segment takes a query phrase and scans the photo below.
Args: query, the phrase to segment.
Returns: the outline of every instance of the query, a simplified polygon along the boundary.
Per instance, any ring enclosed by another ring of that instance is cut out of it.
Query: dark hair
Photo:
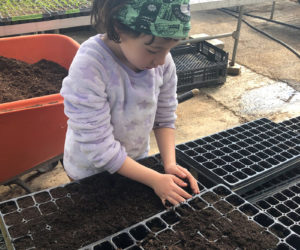
[[[117,28],[120,32],[125,33],[135,38],[140,36],[143,33],[136,31],[121,23],[115,18],[122,7],[130,1],[128,0],[94,0],[91,12],[91,23],[99,33],[107,33],[108,39],[112,40],[120,44],[120,37],[118,33],[115,28]]]
[[[118,14],[119,10],[126,4],[130,2],[130,0],[94,0],[93,3],[91,13],[91,23],[95,28],[98,33],[106,33],[109,39],[115,42],[120,43],[120,37],[118,33],[115,28],[116,28],[121,32],[126,34],[134,38],[139,37],[143,32],[136,31],[125,25],[121,23],[115,18]],[[156,37],[152,35],[152,39],[145,45],[149,45],[153,43]],[[173,40],[177,41],[180,39],[164,38],[167,40]]]

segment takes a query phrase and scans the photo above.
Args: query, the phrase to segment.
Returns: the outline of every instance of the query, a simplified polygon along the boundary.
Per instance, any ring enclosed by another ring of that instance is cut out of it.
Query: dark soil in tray
[[[17,249],[24,249],[24,247],[34,246],[38,249],[76,249],[86,245],[90,244],[130,226],[158,213],[165,209],[161,201],[152,190],[146,186],[116,174],[112,175],[105,173],[101,173],[78,182],[74,182],[64,186],[34,194],[30,197],[20,199],[15,202],[25,208],[20,211],[13,212],[13,205],[9,203],[7,208],[2,206],[1,211],[11,211],[12,213],[4,215],[5,223],[10,226],[8,230],[13,238],[17,238],[22,236],[26,236],[29,231],[32,234],[33,242],[27,237],[16,240],[14,244]],[[159,165],[153,167],[160,172],[163,172],[163,167]],[[29,207],[32,203],[33,196],[37,203],[33,206]]]
[[[58,190],[65,194],[70,193],[70,198],[66,196],[62,198],[58,198],[55,202],[51,201],[40,205],[41,213],[47,214],[43,216],[39,216],[25,224],[31,232],[34,240],[34,245],[39,249],[75,249],[93,242],[117,232],[131,225],[149,217],[163,210],[164,207],[159,199],[150,188],[117,175],[102,174],[89,179],[81,184],[74,183],[63,189]]]
[[[45,60],[44,59],[34,64],[30,64],[14,59],[0,56],[0,104],[3,103],[47,95],[59,93],[62,83],[63,78],[67,76],[68,71],[63,67],[56,63],[51,61]]]
[[[16,249],[26,249],[32,247],[39,249],[77,249],[98,241],[142,221],[166,209],[151,188],[116,174],[102,173],[77,182],[73,182],[65,186],[39,192],[18,199],[9,201],[5,204],[1,204],[0,211],[5,214],[3,218],[11,238],[14,238],[13,244]],[[253,222],[227,202],[212,192],[207,192],[202,195],[203,201],[197,197],[189,203],[196,211],[184,204],[175,208],[176,212],[182,216],[179,223],[174,225],[166,231],[155,236],[150,234],[142,242],[144,249],[162,249],[166,246],[170,249],[273,249],[277,243],[277,238],[267,233],[264,229]],[[156,164],[150,168],[163,172],[163,166],[150,161],[142,164],[147,165]],[[171,208],[170,214],[164,218],[165,222],[172,224],[176,222],[173,217]],[[206,205],[203,200],[213,203],[218,212],[212,207]],[[17,205],[22,209],[17,209]]]
[[[143,247],[148,250],[170,249],[174,250],[189,249],[216,249],[275,249],[278,242],[277,238],[269,233],[245,216],[237,210],[233,210],[228,216],[223,216],[210,207],[192,212],[186,211],[185,213],[181,211],[181,221],[171,229],[166,230],[154,237],[154,235],[148,235],[146,239],[141,243]]]

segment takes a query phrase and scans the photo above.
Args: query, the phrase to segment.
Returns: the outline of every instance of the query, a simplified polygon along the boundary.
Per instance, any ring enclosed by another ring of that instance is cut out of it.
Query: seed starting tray
[[[217,183],[223,183],[239,194],[242,194],[262,184],[278,175],[295,167],[300,158],[300,136],[293,132],[267,119],[263,118],[258,120],[252,121],[236,127],[205,137],[192,141],[178,145],[176,147],[178,157]]]
[[[200,42],[186,45],[180,45],[171,50],[171,54],[175,63],[178,80],[177,88],[177,92],[190,90],[194,88],[213,86],[223,84],[226,80],[227,73],[228,53],[221,49],[205,41]]]
[[[256,205],[260,209],[272,217],[272,219],[277,221],[281,223],[281,225],[274,225],[273,228],[277,231],[280,238],[286,242],[290,247],[294,247],[295,249],[299,249],[300,245],[300,177],[298,180],[288,184],[279,189],[277,188],[271,192],[266,193],[262,195],[252,198],[249,202]]]
[[[261,196],[262,195],[268,195],[269,192],[272,191],[280,189],[282,186],[287,185],[291,183],[298,182],[300,182],[300,163],[297,167],[278,176],[251,190],[245,193],[241,194],[241,196],[250,202],[251,202],[251,200]]]
[[[73,17],[77,16],[90,15],[91,9],[91,0],[31,0],[26,0],[22,1],[18,0],[5,0],[0,2],[0,25],[8,25],[39,21],[45,21],[55,19]]]
[[[297,117],[293,118],[292,118],[288,120],[286,120],[280,123],[277,123],[295,132],[296,133],[300,134],[300,116]]]
[[[4,239],[1,233],[1,229],[0,231],[0,250],[7,250]]]
[[[170,249],[167,247],[179,247],[175,249],[200,249],[198,248],[186,248],[180,244],[185,243],[181,236],[183,227],[187,230],[189,235],[195,235],[194,241],[204,242],[202,247],[209,249],[219,249],[211,247],[217,245],[222,246],[224,240],[228,239],[232,244],[242,238],[247,242],[248,235],[244,232],[234,236],[229,233],[231,229],[221,227],[223,222],[231,228],[234,224],[246,228],[251,224],[256,228],[252,231],[259,232],[256,237],[262,237],[262,239],[256,238],[249,240],[258,242],[263,241],[267,236],[271,238],[272,243],[280,249],[284,249],[290,247],[295,249],[295,245],[293,239],[293,234],[282,238],[276,228],[284,226],[280,222],[272,218],[230,190],[224,184],[220,184],[215,187],[207,190],[176,206],[159,213],[147,219],[87,246],[81,248],[81,250],[89,250],[132,249],[137,250],[148,249],[148,241],[158,241],[159,249]],[[198,215],[193,219],[197,220],[196,228],[191,228],[191,225],[184,222],[186,216],[193,216]],[[173,235],[177,233],[178,239],[170,242],[168,235]],[[230,249],[240,249],[244,245],[232,245]],[[205,214],[200,215],[201,212],[205,213],[209,211],[211,217],[207,218]],[[165,234],[167,234],[164,238],[169,241],[164,243],[160,237]],[[218,231],[217,236],[212,236],[211,231]],[[152,246],[152,249],[158,249]],[[256,249],[261,249],[257,246]]]
[[[8,249],[53,249],[80,248],[68,245],[73,241],[69,237],[76,231],[78,237],[82,239],[85,244],[81,244],[82,247],[99,239],[97,238],[92,240],[88,229],[92,228],[105,237],[165,210],[160,200],[151,189],[143,185],[116,174],[101,173],[84,179],[15,198],[0,203],[0,227]],[[163,168],[160,162],[160,155],[146,157],[138,162],[159,172],[163,172]],[[128,213],[128,211],[134,211],[139,208],[138,213],[134,212],[134,218],[124,217],[124,213]],[[72,228],[63,229],[63,224],[71,224]],[[198,183],[199,188],[202,192],[206,190],[204,186]],[[50,241],[54,235],[56,242]],[[147,201],[142,205],[140,201]],[[101,230],[97,227],[101,224]],[[108,215],[106,211],[111,211]],[[45,246],[40,244],[50,244]],[[94,201],[96,201],[96,209]],[[64,229],[64,233],[60,232]]]

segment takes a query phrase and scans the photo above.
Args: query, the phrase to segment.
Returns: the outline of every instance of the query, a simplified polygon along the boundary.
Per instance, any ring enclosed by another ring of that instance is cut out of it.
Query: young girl
[[[64,152],[64,167],[70,179],[80,179],[104,171],[115,172],[151,187],[160,198],[165,205],[166,199],[174,205],[184,201],[192,196],[180,188],[188,185],[182,179],[187,178],[194,193],[200,193],[196,180],[186,169],[176,164],[174,134],[175,113],[177,105],[176,92],[177,79],[175,66],[169,51],[178,44],[179,39],[187,37],[190,26],[190,17],[188,0],[95,0],[93,4],[92,16],[95,26],[105,32],[90,38],[80,46],[69,70],[69,75],[64,79],[61,94],[64,98],[65,112],[69,119]],[[166,174],[159,173],[138,163],[134,160],[146,157],[149,150],[149,134],[153,128]]]

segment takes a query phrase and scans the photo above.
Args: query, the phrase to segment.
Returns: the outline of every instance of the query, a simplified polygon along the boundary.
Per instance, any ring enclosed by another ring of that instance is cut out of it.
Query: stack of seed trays
[[[85,15],[89,15],[91,10],[91,0],[27,0],[5,0],[0,2],[0,25],[7,25],[24,23],[28,22],[43,21],[55,19],[60,18],[65,18]]]
[[[300,160],[300,136],[293,132],[267,119],[262,118],[215,134],[185,143],[176,146],[177,156],[194,168],[216,182],[217,183],[223,183],[239,194],[242,194],[293,168],[295,168]]]
[[[177,88],[177,92],[187,91],[196,88],[212,86],[223,84],[226,80],[227,73],[228,53],[221,49],[205,41],[200,42],[191,44],[184,45],[180,45],[171,50],[171,54],[175,63],[178,80]]]
[[[82,247],[81,250],[92,250],[125,249],[137,250],[148,249],[237,249],[275,249],[288,248],[287,238],[282,239],[278,235],[277,227],[283,225],[239,196],[222,184],[220,184],[195,196],[185,202],[159,213],[147,219],[89,245]]]
[[[279,124],[295,132],[296,133],[300,134],[300,116],[296,117],[295,117],[288,120],[286,120],[282,122],[278,123]]]
[[[8,249],[77,249],[85,245],[91,244],[101,238],[106,237],[165,210],[161,201],[151,188],[117,174],[110,174],[105,172],[81,180],[11,199],[0,203],[0,227]],[[140,163],[145,165],[160,172],[164,171],[159,159],[153,156],[140,160]],[[202,192],[207,189],[198,182],[199,188]],[[188,188],[185,189],[189,192]]]
[[[290,247],[296,249],[300,249],[300,177],[298,180],[294,181],[279,188],[278,187],[274,190],[252,198],[247,200],[256,206],[270,216],[274,220],[278,222],[270,227],[275,230],[276,235]],[[281,248],[284,249],[290,249],[288,248]]]
[[[297,167],[278,176],[277,176],[261,185],[240,195],[244,198],[250,202],[251,202],[251,199],[255,199],[257,197],[268,195],[266,194],[271,191],[271,192],[280,188],[285,185],[287,185],[291,183],[296,183],[300,182],[300,163]]]

